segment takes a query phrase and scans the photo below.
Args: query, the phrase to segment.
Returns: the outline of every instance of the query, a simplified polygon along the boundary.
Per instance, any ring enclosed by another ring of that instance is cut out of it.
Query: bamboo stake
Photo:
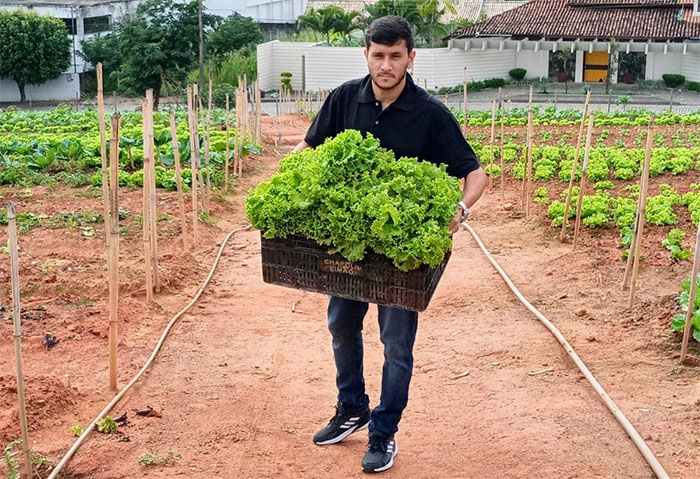
[[[202,110],[203,110],[201,98],[197,93],[197,85],[195,84],[194,100],[193,104],[194,110],[194,125],[197,141],[196,157],[197,169],[197,174],[200,191],[200,196],[202,208],[203,211],[208,211],[207,204],[208,199],[206,193],[206,185],[203,178],[203,174],[201,170],[202,166],[201,155],[201,149],[202,145],[199,142],[199,124],[200,120],[204,125],[204,122]],[[206,146],[206,130],[204,127],[204,146]]]
[[[151,155],[149,151],[150,145],[148,138],[148,122],[147,118],[148,102],[145,98],[142,102],[142,111],[143,147],[144,151],[143,160],[143,204],[142,223],[146,288],[146,301],[150,304],[153,300],[152,261],[150,231],[150,207],[149,203],[150,197],[150,187],[151,183],[149,179],[150,173],[150,169]]]
[[[174,111],[170,110],[170,123],[174,157],[175,167],[176,182],[178,194],[178,200],[180,215],[181,232],[184,250],[189,251],[189,245],[184,200],[184,196],[181,175],[181,162]]]
[[[108,265],[110,306],[109,319],[109,376],[110,390],[117,391],[117,371],[118,317],[119,281],[119,202],[118,198],[119,180],[119,141],[120,119],[119,114],[114,114],[111,120],[110,157],[110,230]]]
[[[592,112],[589,117],[589,124],[587,134],[583,165],[582,172],[582,176],[580,181],[575,224],[572,251],[576,249],[578,242],[579,232],[581,220],[581,212],[586,180],[586,175],[589,159],[592,136],[592,132],[594,121],[594,115]]]
[[[203,138],[205,154],[205,166],[207,163],[207,158],[209,153],[208,148],[208,134],[207,123],[204,117],[204,111],[202,101],[200,96],[197,104],[199,113],[197,117],[199,122],[201,122],[203,130]],[[202,208],[203,210],[208,212],[208,189],[203,177],[200,177],[200,183],[202,186],[201,194]],[[200,162],[201,160],[201,153],[200,155]],[[201,162],[199,165],[201,169]]]
[[[256,125],[255,129],[256,133],[255,140],[257,144],[261,143],[262,134],[261,127],[261,95],[259,87],[259,80],[256,79],[255,85],[256,107],[256,117],[255,115]],[[311,94],[309,91],[309,98],[311,98]],[[309,102],[309,106],[312,104]]]
[[[211,118],[213,95],[213,73],[210,68],[209,75],[208,104],[206,131],[205,157],[207,172],[207,196],[207,208],[209,205],[208,201],[211,197],[211,181],[210,168],[211,126]]]
[[[531,193],[532,187],[532,178],[534,138],[533,113],[532,108],[528,113],[528,144],[527,165],[525,205],[525,215],[527,218],[530,214]]]
[[[242,176],[243,150],[243,144],[246,138],[246,111],[247,106],[245,88],[244,84],[239,97],[240,105],[240,123],[238,139],[238,148],[239,152],[238,159],[238,178],[240,179]],[[291,114],[291,94],[288,94],[289,113]]]
[[[628,288],[629,282],[633,267],[633,262],[634,252],[638,246],[638,232],[640,221],[640,211],[642,203],[642,198],[645,193],[643,186],[644,178],[649,176],[649,169],[650,165],[653,141],[653,129],[654,117],[652,117],[647,132],[647,140],[646,144],[645,157],[640,178],[639,191],[632,241],[630,245],[622,286],[623,291]]]
[[[193,110],[193,87],[189,84],[187,90],[188,112],[188,122],[190,142],[191,191],[192,213],[193,246],[196,250],[198,243],[198,228],[197,193],[196,158],[196,151],[198,148],[198,140],[194,125],[195,122]]]
[[[589,88],[584,104],[582,117],[580,125],[574,161],[570,178],[567,197],[565,203],[564,218],[560,235],[560,241],[563,242],[566,236],[566,232],[568,220],[568,216],[570,205],[570,201],[576,174],[578,163],[580,156],[581,146],[584,128],[591,94],[591,90]]]
[[[98,120],[100,139],[100,148],[102,175],[103,216],[104,220],[105,242],[107,247],[109,244],[109,237],[108,233],[109,229],[108,217],[109,211],[108,167],[107,163],[106,142],[106,135],[105,114],[103,88],[103,74],[102,63],[98,63],[96,67],[97,73],[97,92],[98,114]]]
[[[496,114],[497,104],[497,100],[493,99],[492,110],[491,134],[490,149],[490,161],[489,168],[490,166],[489,183],[488,187],[491,191],[493,184],[493,172],[494,152],[495,134]]]
[[[699,225],[697,235],[694,256],[694,260],[691,277],[689,297],[689,303],[684,330],[681,353],[680,360],[681,365],[685,361],[687,353],[689,339],[692,326],[692,319],[694,315],[695,297],[695,293],[697,286],[698,271],[700,267],[700,227]]]
[[[225,124],[226,138],[225,161],[225,190],[228,190],[229,186],[229,167],[230,145],[230,113],[229,94],[226,94],[226,109]]]
[[[240,176],[238,171],[238,167],[240,151],[239,152],[240,144],[240,123],[241,119],[240,108],[240,87],[236,90],[235,99],[235,112],[234,139],[235,142],[234,147],[234,159],[233,170],[236,175],[240,180]],[[282,111],[284,111],[284,91],[282,91],[282,100],[281,98]]]
[[[505,203],[504,180],[504,161],[505,151],[504,147],[505,143],[504,136],[504,120],[505,112],[503,99],[501,97],[500,104],[501,111],[500,122],[500,133],[501,137],[500,140],[501,144],[500,157],[500,167],[501,171],[500,180],[501,196],[502,204]]]
[[[628,305],[629,310],[633,308],[639,269],[641,247],[643,239],[644,227],[646,220],[646,202],[648,193],[649,177],[649,166],[647,163],[642,181],[641,192],[641,202],[639,207],[638,224],[636,239],[633,239],[634,249],[634,261],[632,269]],[[648,156],[650,164],[654,117],[652,117],[650,123],[650,128],[647,140],[647,152],[645,156],[645,164]]]
[[[24,375],[23,370],[21,338],[20,291],[17,230],[15,213],[13,203],[7,204],[7,216],[8,222],[11,262],[11,287],[12,291],[14,336],[16,370],[16,374],[19,408],[20,422],[22,438],[22,447],[24,455],[24,470],[26,479],[33,477],[27,421]]]
[[[467,134],[467,110],[468,112],[467,105],[467,69],[468,68],[464,67],[463,74],[463,111],[464,125],[463,123],[464,132],[465,138]]]
[[[152,262],[154,286],[155,291],[159,293],[161,290],[159,275],[158,260],[157,228],[156,193],[155,168],[154,126],[153,123],[153,91],[149,89],[146,93],[148,104],[148,135],[150,159],[150,172],[149,176],[150,186],[149,190],[150,198],[150,231]]]

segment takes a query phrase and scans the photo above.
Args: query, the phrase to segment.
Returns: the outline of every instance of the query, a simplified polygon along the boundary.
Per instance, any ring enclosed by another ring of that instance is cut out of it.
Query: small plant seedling
[[[145,467],[149,466],[160,465],[173,465],[179,461],[183,457],[179,454],[175,454],[172,449],[169,449],[167,454],[163,456],[158,456],[153,453],[145,453],[139,457],[139,464]]]
[[[77,437],[81,436],[84,432],[84,428],[80,425],[75,425],[71,427],[70,431],[72,436]]]
[[[110,434],[116,432],[118,427],[115,421],[111,416],[108,415],[102,418],[97,421],[97,428],[99,432],[106,434]]]

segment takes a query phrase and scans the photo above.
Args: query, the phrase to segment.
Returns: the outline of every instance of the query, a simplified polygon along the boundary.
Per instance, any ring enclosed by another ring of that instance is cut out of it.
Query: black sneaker
[[[367,428],[370,420],[370,413],[369,409],[361,413],[355,414],[348,414],[342,404],[339,401],[336,407],[336,414],[325,427],[318,431],[313,437],[313,442],[318,445],[328,445],[340,442],[354,432]]]
[[[392,467],[394,458],[398,451],[397,445],[393,437],[388,437],[374,436],[370,438],[367,449],[362,462],[362,468],[364,472],[379,472],[384,471]]]

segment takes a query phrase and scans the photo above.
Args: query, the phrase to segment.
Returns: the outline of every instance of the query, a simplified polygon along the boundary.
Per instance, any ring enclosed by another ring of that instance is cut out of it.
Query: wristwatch
[[[469,209],[463,201],[459,201],[458,205],[462,210],[462,214],[461,221],[462,223],[466,221],[468,217],[469,213]]]

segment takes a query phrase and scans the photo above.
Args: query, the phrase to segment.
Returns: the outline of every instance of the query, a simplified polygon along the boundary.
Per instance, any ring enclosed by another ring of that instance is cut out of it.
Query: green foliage
[[[215,105],[223,109],[225,105],[225,93],[217,99],[217,89],[228,88],[226,85],[237,87],[239,78],[247,78],[249,83],[257,77],[257,60],[256,53],[245,48],[238,51],[225,53],[218,57],[213,69],[213,78]],[[199,71],[197,69],[190,71],[187,77],[187,83],[197,83],[199,80]],[[204,66],[205,79],[209,77],[209,65]],[[232,106],[236,99],[231,95]]]
[[[611,190],[615,187],[614,186],[613,182],[608,180],[603,180],[605,181],[600,181],[595,183],[594,185],[594,189],[598,192],[602,191]]]
[[[679,228],[674,228],[667,234],[666,238],[662,241],[662,245],[671,252],[671,259],[678,261],[689,259],[692,255],[692,251],[683,249],[683,241],[685,237],[685,232]]]
[[[669,88],[676,88],[682,85],[685,81],[685,77],[680,74],[662,74],[662,78],[665,84]]]
[[[61,19],[45,15],[39,15],[35,12],[30,10],[0,10],[0,78],[4,77],[13,79],[17,84],[20,91],[21,102],[26,101],[25,88],[26,84],[42,84],[60,76],[70,65],[70,42],[66,25]]]
[[[491,176],[492,175],[494,180],[500,178],[501,174],[502,174],[500,166],[493,164],[495,165],[491,165],[484,167],[484,170],[487,176]]]
[[[511,69],[509,72],[509,76],[514,80],[518,81],[523,80],[526,74],[526,69],[520,68],[514,68],[516,69]]]
[[[542,204],[547,204],[549,201],[549,196],[547,188],[544,186],[535,189],[533,193],[535,203]],[[563,211],[562,214],[563,217]]]
[[[245,17],[235,12],[228,17],[212,31],[207,35],[207,50],[217,57],[240,49],[247,46],[256,45],[264,41],[263,35],[259,24],[250,17]]]
[[[646,211],[646,220],[653,225],[662,226],[669,226],[676,225],[678,221],[673,209],[674,205],[681,203],[681,197],[669,185],[660,185],[660,191],[659,195],[647,198]]]
[[[674,316],[671,325],[672,330],[676,332],[681,332],[684,330],[690,301],[690,290],[691,282],[689,278],[681,284],[681,294],[676,298],[677,303],[684,314],[678,314]],[[695,287],[695,295],[693,313],[691,321],[691,331],[693,338],[700,343],[700,279],[699,277]]]
[[[117,431],[118,426],[115,421],[111,416],[108,415],[99,419],[96,424],[98,432],[106,434],[111,434]]]
[[[277,174],[251,191],[246,200],[246,214],[255,228],[262,230],[264,236],[270,238],[301,234],[334,248],[351,261],[361,260],[368,249],[388,257],[402,270],[414,269],[424,263],[434,267],[440,263],[452,245],[448,227],[454,216],[455,205],[461,197],[458,180],[448,176],[444,165],[439,168],[428,162],[420,162],[413,158],[395,159],[393,153],[380,147],[378,141],[370,133],[365,140],[359,131],[347,130],[316,148],[292,153],[282,160]]]
[[[690,81],[686,83],[686,89],[693,91],[700,92],[700,82],[694,82]]]
[[[21,445],[22,442],[19,438],[10,442],[4,446],[3,451],[3,460],[5,464],[6,471],[8,479],[15,479],[19,478],[20,474],[19,467],[19,460],[15,456],[19,453],[15,449],[15,447]]]
[[[75,425],[71,427],[70,431],[72,436],[74,437],[78,437],[82,435],[84,431],[84,428],[80,425]]]
[[[290,93],[294,90],[293,89],[291,81],[292,77],[292,73],[291,72],[283,71],[285,72],[281,72],[280,76],[281,88],[282,92]]]
[[[103,66],[103,71],[104,91],[107,93],[117,90],[118,85],[119,73],[122,63],[122,56],[120,51],[119,36],[112,33],[104,35],[96,35],[82,40],[81,45],[81,51],[77,53],[87,62],[94,66],[101,62]]]
[[[333,32],[346,36],[359,27],[354,21],[359,15],[358,11],[346,12],[340,7],[335,5],[330,5],[317,9],[312,7],[307,10],[306,14],[300,15],[297,19],[297,29],[300,30],[306,28],[325,36],[326,43],[330,45],[331,43],[330,37]]]

